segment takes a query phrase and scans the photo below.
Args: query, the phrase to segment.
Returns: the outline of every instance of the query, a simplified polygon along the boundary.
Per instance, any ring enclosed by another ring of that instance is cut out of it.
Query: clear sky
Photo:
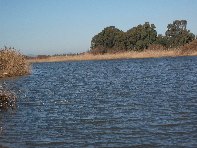
[[[91,38],[98,33],[104,28],[108,26],[115,26],[121,30],[125,31],[139,24],[142,24],[147,21],[156,25],[158,33],[163,34],[165,33],[167,24],[171,23],[177,19],[186,19],[188,22],[188,28],[197,36],[197,0],[0,0],[0,47],[7,46],[15,47],[25,54],[54,54],[83,52],[88,50],[90,46]]]

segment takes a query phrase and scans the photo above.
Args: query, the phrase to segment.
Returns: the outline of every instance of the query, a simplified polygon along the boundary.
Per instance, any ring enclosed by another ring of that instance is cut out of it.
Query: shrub
[[[149,46],[147,50],[167,50],[167,48],[159,44],[153,44]]]
[[[0,88],[0,109],[7,109],[11,107],[12,108],[14,108],[16,104],[16,96],[13,92]]]
[[[9,49],[5,48],[4,49],[0,49],[0,78],[6,77],[19,76],[29,74],[29,65],[24,56],[17,51],[13,49]]]
[[[94,49],[89,52],[92,53],[94,55],[103,54],[107,53],[107,49],[101,46],[99,46]]]
[[[189,43],[184,45],[185,46],[180,47],[183,49],[181,50],[186,50],[197,51],[197,39],[193,40],[193,41]]]

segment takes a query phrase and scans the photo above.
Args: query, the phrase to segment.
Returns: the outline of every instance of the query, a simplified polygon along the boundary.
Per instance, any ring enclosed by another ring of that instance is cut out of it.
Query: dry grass
[[[69,61],[75,61],[94,60],[107,60],[118,59],[122,59],[141,58],[150,58],[167,57],[186,56],[197,56],[197,50],[195,51],[188,51],[177,49],[166,50],[158,49],[157,50],[153,49],[147,49],[147,50],[140,52],[130,51],[132,52],[124,52],[112,54],[106,54],[100,55],[102,54],[95,55],[88,53],[83,54],[83,55],[65,56],[56,56],[48,57],[44,59],[41,59],[37,58],[28,60],[30,63],[35,62],[50,62]]]
[[[7,77],[15,76],[19,76],[29,74],[29,65],[25,58],[25,57],[15,50],[7,49],[0,49],[0,78]]]
[[[197,54],[197,39],[193,41],[188,44],[187,44],[183,46],[178,49],[180,55],[187,55],[196,56]]]
[[[141,58],[149,58],[168,57],[187,56],[197,56],[197,39],[185,45],[175,49],[167,49],[164,47],[160,45],[153,45],[148,48],[148,49],[141,52],[132,51],[126,52],[114,53],[98,54],[84,53],[86,54],[67,56],[54,56],[43,58],[36,58],[27,60],[31,63],[34,62],[50,62],[69,61],[74,61],[93,60],[103,60],[122,59]]]

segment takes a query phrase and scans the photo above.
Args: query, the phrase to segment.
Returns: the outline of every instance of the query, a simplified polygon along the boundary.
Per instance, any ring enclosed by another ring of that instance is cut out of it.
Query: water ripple
[[[18,97],[17,110],[5,112],[0,112],[0,146],[15,147],[119,147],[197,147],[197,90],[197,57],[180,57],[178,58],[140,59],[130,60],[94,61],[74,62],[64,62],[33,64],[32,75],[6,81],[11,88],[21,90],[17,92]]]

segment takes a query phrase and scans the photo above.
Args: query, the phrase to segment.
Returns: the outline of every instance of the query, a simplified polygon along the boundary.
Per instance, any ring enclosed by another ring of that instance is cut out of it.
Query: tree
[[[120,42],[121,42],[123,35],[123,31],[122,31],[118,29],[114,27],[116,26],[112,26],[104,28],[104,30],[93,37],[91,43],[91,48],[92,50],[97,49],[98,49],[98,46],[100,50],[103,48],[107,50],[112,49],[116,47],[121,48],[121,46],[117,43]]]
[[[154,44],[160,45],[166,47],[168,47],[169,43],[169,41],[167,37],[160,34],[157,36],[156,42],[155,40]]]
[[[148,48],[149,45],[153,43],[154,43],[155,39],[156,41],[157,35],[157,31],[154,29],[156,28],[154,24],[149,24],[149,22],[145,22],[145,24],[141,25],[141,24],[136,27],[134,27],[126,32],[127,45],[127,49],[132,50],[142,50]]]
[[[195,39],[195,35],[192,33],[190,33],[190,30],[187,30],[187,21],[185,20],[176,20],[172,23],[174,24],[168,24],[166,33],[165,33],[168,40],[168,45],[166,46],[171,47],[177,47],[185,44],[190,42]]]
[[[190,42],[195,39],[195,35],[188,30],[187,29],[187,21],[185,20],[175,20],[172,24],[168,24],[167,29],[164,36],[162,35],[158,35],[157,37],[157,33],[155,25],[148,22],[146,22],[130,29],[126,32],[124,32],[118,29],[114,26],[110,26],[105,28],[99,33],[92,38],[91,45],[91,52],[98,53],[116,52],[123,51],[131,51],[129,50],[141,51],[148,48],[150,46],[154,44],[156,44],[156,46],[160,45],[164,47],[163,49],[174,47],[178,47]]]

